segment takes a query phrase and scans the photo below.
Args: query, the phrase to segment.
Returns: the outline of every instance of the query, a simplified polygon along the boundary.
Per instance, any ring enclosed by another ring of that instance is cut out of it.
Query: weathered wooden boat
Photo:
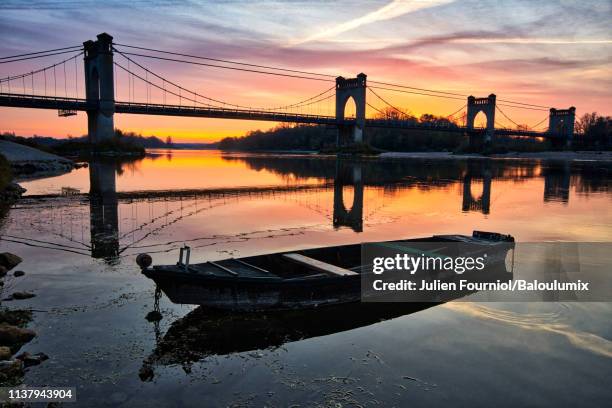
[[[152,258],[146,254],[139,255],[137,261],[144,275],[153,280],[172,302],[180,304],[195,304],[217,309],[240,311],[285,310],[312,308],[357,302],[362,300],[361,281],[362,274],[372,274],[371,265],[362,265],[362,244],[352,244],[238,258],[233,258],[194,264],[189,263],[190,247],[181,248],[177,265],[152,265]],[[431,237],[372,243],[367,245],[379,245],[384,248],[403,246],[409,243],[440,243],[440,249],[445,248],[445,243],[456,243],[473,244],[476,252],[488,250],[490,262],[503,264],[508,251],[514,247],[514,238],[509,235],[474,230],[473,236],[457,235],[439,235]],[[452,272],[447,278],[457,278]]]

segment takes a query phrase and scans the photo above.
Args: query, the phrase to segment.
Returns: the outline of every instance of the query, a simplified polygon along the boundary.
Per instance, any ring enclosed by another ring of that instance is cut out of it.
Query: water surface
[[[38,309],[32,326],[39,335],[23,350],[48,353],[52,358],[26,373],[27,385],[77,386],[79,405],[138,406],[317,406],[429,406],[446,403],[450,405],[543,406],[607,405],[612,397],[607,381],[612,373],[612,306],[607,303],[484,303],[454,302],[422,309],[409,304],[371,317],[354,310],[329,318],[308,314],[262,320],[219,315],[190,306],[174,305],[162,296],[158,305],[164,317],[158,326],[143,319],[154,307],[154,284],[140,274],[134,263],[135,254],[147,251],[157,263],[174,263],[183,244],[192,246],[194,262],[319,246],[486,230],[512,234],[518,241],[611,241],[612,229],[610,164],[595,162],[552,162],[532,160],[383,160],[345,161],[309,156],[227,155],[214,151],[158,151],[147,158],[127,163],[99,162],[66,175],[23,183],[31,196],[18,203],[3,220],[1,249],[22,255],[26,277],[9,280],[3,294],[28,289],[38,294],[35,298],[10,305]],[[69,186],[93,195],[52,196]],[[154,374],[143,381],[139,375],[143,367],[151,367]]]

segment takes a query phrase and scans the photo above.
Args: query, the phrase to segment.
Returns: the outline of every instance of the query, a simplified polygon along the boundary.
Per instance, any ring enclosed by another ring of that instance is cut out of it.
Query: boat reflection
[[[155,366],[181,365],[188,373],[192,364],[211,356],[219,356],[261,350],[278,348],[288,343],[352,330],[408,315],[476,293],[475,291],[456,290],[439,293],[435,302],[356,302],[310,309],[254,313],[240,313],[215,310],[200,306],[172,323],[163,336],[159,333],[159,320],[155,321],[156,347],[144,361],[139,374],[142,381],[150,381],[155,377]],[[498,279],[513,280],[513,265],[501,263],[494,268],[490,268],[485,272],[473,275],[474,281],[483,280],[492,282]],[[159,315],[159,300],[162,292],[157,288],[155,293],[154,312]],[[446,281],[458,281],[462,275],[458,275]]]
[[[155,377],[155,366],[181,365],[188,373],[192,364],[211,356],[227,355],[251,351],[277,348],[287,343],[323,336],[355,329],[420,311],[436,305],[435,303],[352,303],[318,309],[288,311],[268,313],[225,313],[198,307],[183,317],[173,322],[165,334],[156,338],[156,347],[144,361],[139,374],[142,381],[150,381]]]

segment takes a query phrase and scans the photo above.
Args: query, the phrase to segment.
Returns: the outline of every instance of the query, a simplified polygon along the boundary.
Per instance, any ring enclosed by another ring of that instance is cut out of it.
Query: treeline
[[[71,137],[64,139],[40,136],[26,137],[18,136],[11,132],[5,132],[0,137],[1,139],[28,146],[59,155],[82,155],[92,150],[87,136]],[[124,132],[116,128],[114,137],[104,142],[97,146],[97,151],[112,153],[144,154],[145,148],[168,148],[173,146],[171,136],[164,141],[157,137],[153,136],[143,136],[134,132]]]
[[[328,146],[334,145],[336,141],[336,136],[333,132],[329,132],[324,126],[306,125],[291,126],[283,124],[268,131],[257,130],[248,132],[246,136],[240,137],[228,137],[221,140],[218,144],[218,148],[222,150],[247,150],[251,151],[260,150],[320,150]]]
[[[218,148],[222,150],[244,150],[249,151],[282,150],[324,150],[335,147],[337,136],[336,129],[318,125],[291,125],[283,124],[267,131],[258,130],[249,132],[244,137],[229,137],[222,140],[218,143]],[[430,130],[410,130],[373,128],[366,128],[367,136],[367,143],[376,149],[396,151],[416,151],[453,150],[459,147],[463,139],[462,134]],[[445,118],[424,114],[420,118],[410,117],[401,117],[420,123],[429,123],[433,125],[458,126],[453,122]],[[399,119],[398,115],[390,113],[384,117],[394,119]]]
[[[575,138],[575,142],[581,147],[590,148],[608,149],[612,148],[612,117],[608,116],[599,115],[595,112],[591,113],[586,113],[577,120],[575,126],[575,131],[580,135]]]
[[[267,131],[252,131],[241,137],[228,137],[218,142],[218,148],[222,150],[266,151],[271,150],[302,150],[323,151],[336,147],[337,130],[317,125],[291,125],[283,124]],[[375,128],[366,128],[366,142],[375,149],[394,151],[462,151],[466,150],[467,140],[462,133],[431,130],[410,130]],[[612,117],[599,115],[595,112],[583,115],[575,124],[576,136],[574,140],[574,149],[610,149],[612,145]],[[540,151],[552,149],[550,142],[531,138],[497,137],[495,144],[500,153],[506,151]],[[447,118],[426,114],[418,118],[387,110],[379,116],[386,118],[408,120],[423,124],[442,125],[449,127],[459,126]]]

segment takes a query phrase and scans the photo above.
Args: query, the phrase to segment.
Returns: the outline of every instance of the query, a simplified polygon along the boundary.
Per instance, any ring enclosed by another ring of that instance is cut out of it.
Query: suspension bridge
[[[570,145],[574,136],[575,108],[561,109],[497,98],[494,94],[483,97],[370,80],[362,73],[353,78],[214,58],[117,43],[105,32],[94,41],[86,41],[82,45],[52,49],[0,58],[0,65],[51,57],[61,59],[50,65],[0,78],[0,106],[8,107],[58,110],[58,116],[69,117],[83,110],[88,116],[88,138],[95,144],[114,136],[114,114],[132,114],[211,118],[325,125],[338,130],[338,144],[363,142],[366,128],[383,128],[456,132],[467,134],[473,143],[492,142],[495,135],[543,138],[551,139],[556,145]],[[290,104],[257,107],[234,103],[188,88],[149,68],[144,61],[153,61],[235,71],[262,76],[275,76],[315,82],[322,85],[323,90],[314,95]],[[401,93],[462,101],[462,106],[448,115],[441,115],[425,121],[418,119],[391,103],[385,93]],[[505,110],[524,109],[546,112],[540,121],[532,126],[519,125]],[[486,126],[476,127],[475,118],[482,112],[486,118]],[[355,106],[355,115],[347,114],[347,102],[353,99]],[[506,126],[496,119],[497,115],[507,122]]]

